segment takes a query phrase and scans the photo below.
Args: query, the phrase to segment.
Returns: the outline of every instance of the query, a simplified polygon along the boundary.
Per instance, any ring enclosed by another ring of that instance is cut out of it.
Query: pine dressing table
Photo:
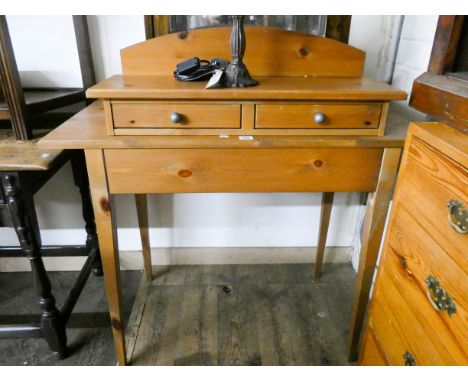
[[[253,77],[259,81],[258,87],[235,89],[204,89],[205,83],[180,83],[171,76],[177,62],[193,56],[229,59],[229,27],[204,29],[162,36],[121,50],[123,75],[111,77],[88,90],[87,97],[100,99],[42,139],[39,144],[44,148],[85,150],[104,272],[107,296],[119,365],[126,365],[125,342],[121,308],[118,249],[112,202],[113,194],[135,194],[147,277],[151,279],[146,201],[146,193],[218,192],[324,192],[315,275],[320,274],[334,192],[369,192],[363,230],[350,333],[350,358],[355,360],[378,251],[406,132],[406,125],[387,118],[389,101],[406,99],[406,94],[387,85],[362,77],[365,53],[360,50],[326,38],[269,28],[246,27],[247,51],[244,59]]]

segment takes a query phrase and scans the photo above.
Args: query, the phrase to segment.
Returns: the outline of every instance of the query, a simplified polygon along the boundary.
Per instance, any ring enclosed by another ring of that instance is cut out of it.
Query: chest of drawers
[[[437,123],[411,124],[403,157],[392,210],[374,292],[372,298],[360,361],[360,365],[468,365],[468,359],[468,228],[468,136],[446,125]]]

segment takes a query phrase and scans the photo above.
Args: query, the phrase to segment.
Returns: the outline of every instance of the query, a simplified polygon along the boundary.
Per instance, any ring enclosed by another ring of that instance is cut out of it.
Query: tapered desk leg
[[[319,278],[321,275],[324,253],[326,245],[327,235],[328,231],[334,196],[334,192],[324,192],[322,195],[321,213],[320,222],[319,236],[315,264],[315,278]]]
[[[142,245],[142,251],[144,263],[144,267],[147,281],[150,282],[152,281],[152,269],[151,254],[149,237],[148,218],[147,198],[146,194],[135,194],[136,207],[137,211],[139,228]]]
[[[370,194],[368,198],[364,222],[361,242],[362,244],[360,254],[358,271],[355,284],[355,289],[349,341],[349,358],[351,362],[357,360],[361,332],[368,302],[373,277],[389,206],[396,177],[401,154],[401,148],[388,148],[384,150],[377,186],[376,190]]]
[[[85,151],[87,167],[96,222],[102,263],[104,274],[106,292],[117,358],[120,365],[126,365],[126,358],[124,326],[121,302],[120,273],[119,258],[115,217],[112,212],[110,196],[107,181],[103,150],[97,149],[90,149]]]

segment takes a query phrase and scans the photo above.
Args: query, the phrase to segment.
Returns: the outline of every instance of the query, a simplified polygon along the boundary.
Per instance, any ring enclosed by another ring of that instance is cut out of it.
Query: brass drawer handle
[[[468,212],[463,203],[457,200],[453,199],[448,202],[447,207],[449,208],[448,217],[449,224],[457,233],[464,234],[468,233]]]
[[[456,312],[456,306],[451,297],[444,289],[440,287],[440,283],[435,277],[431,275],[425,280],[428,287],[427,290],[427,296],[431,304],[436,311],[440,312],[444,310],[447,310],[449,317]]]
[[[416,366],[416,362],[412,354],[407,351],[404,355],[403,353],[403,358],[405,362],[405,366]]]

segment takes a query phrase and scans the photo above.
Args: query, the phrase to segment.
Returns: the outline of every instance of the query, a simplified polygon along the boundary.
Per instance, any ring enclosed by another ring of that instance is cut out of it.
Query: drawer
[[[297,149],[269,149],[256,148],[252,149],[149,149],[105,150],[105,157],[110,193],[167,193],[190,192],[265,192],[362,191],[375,191],[382,153],[382,149],[341,149],[337,148]]]
[[[173,129],[212,129],[216,128],[223,129],[239,129],[241,125],[241,104],[221,104],[211,103],[207,104],[197,103],[170,103],[148,102],[111,102],[113,122],[114,128],[150,128]]]
[[[405,354],[409,353],[414,360],[416,365],[424,366],[435,365],[468,365],[466,347],[454,338],[451,332],[428,302],[425,294],[398,263],[398,258],[395,253],[387,253],[388,257],[379,273],[379,279],[372,298],[372,305],[369,315],[368,326],[374,334],[376,344],[382,351],[386,360],[393,366],[405,365]]]
[[[389,365],[382,350],[378,346],[374,337],[375,336],[372,331],[368,326],[363,336],[362,352],[359,361],[359,366],[387,366]]]
[[[260,129],[378,129],[382,110],[382,105],[370,104],[338,104],[325,103],[321,104],[256,104],[255,128]]]
[[[462,350],[467,358],[468,345],[468,278],[465,270],[448,255],[447,249],[437,242],[426,222],[413,217],[411,209],[407,208],[409,201],[400,198],[397,206],[397,210],[388,237],[388,253],[385,258],[385,270],[390,273],[395,283],[400,286],[403,296],[413,308],[414,314],[419,316],[418,321],[422,323],[428,332],[434,331],[434,335],[446,344],[451,343],[456,348]],[[439,281],[439,286],[449,294],[456,308],[456,312],[451,314],[447,310],[437,311],[429,299],[431,292],[426,281],[432,276]]]
[[[452,200],[458,200],[468,207],[468,170],[417,138],[413,138],[409,150],[403,180],[399,182],[398,191],[402,198],[406,208],[412,216],[418,220],[425,230],[446,252],[449,257],[463,269],[468,269],[468,258],[467,254],[468,242],[468,234],[462,234],[455,231],[449,224],[449,212],[448,203]],[[443,257],[439,257],[439,262],[443,263],[447,260]]]

